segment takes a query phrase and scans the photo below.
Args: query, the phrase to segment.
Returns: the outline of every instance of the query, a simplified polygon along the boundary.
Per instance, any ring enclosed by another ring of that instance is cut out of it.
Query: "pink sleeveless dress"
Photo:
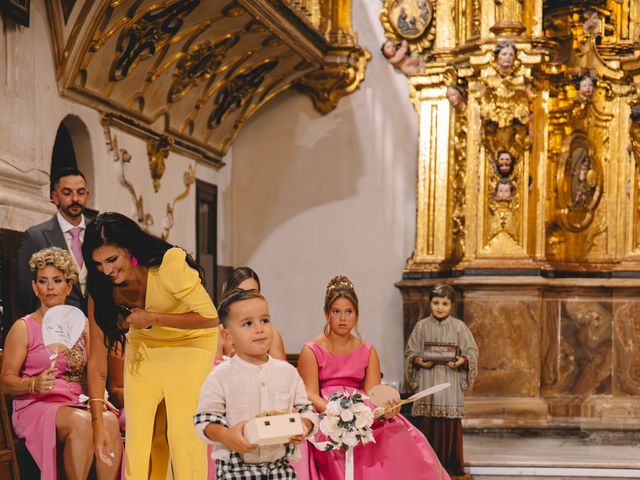
[[[383,421],[376,420],[373,425],[375,442],[354,447],[354,480],[387,480],[391,478],[418,480],[451,480],[442,466],[427,440],[403,415],[396,415],[392,419]],[[365,343],[351,353],[344,355],[332,354],[314,342],[304,344],[314,352],[317,361],[320,391],[323,398],[328,398],[333,392],[347,390],[349,393],[362,390],[371,350],[371,344]],[[344,468],[345,456],[344,452],[335,450],[327,452],[321,451],[309,444],[308,448],[315,464],[314,480],[344,480]],[[326,437],[318,433],[316,441],[325,441]]]
[[[56,412],[62,406],[76,406],[86,408],[79,400],[79,395],[83,393],[82,379],[86,364],[85,340],[83,335],[72,348],[57,357],[54,387],[50,392],[23,395],[14,397],[12,420],[16,434],[25,440],[26,446],[40,469],[43,478],[57,479],[56,448]],[[28,315],[22,319],[26,323],[28,335],[28,344],[27,357],[20,373],[21,377],[35,377],[50,367],[49,352],[43,343],[41,324]]]

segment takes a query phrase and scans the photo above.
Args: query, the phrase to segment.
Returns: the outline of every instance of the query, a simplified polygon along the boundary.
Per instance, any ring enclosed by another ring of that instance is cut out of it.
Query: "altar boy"
[[[471,387],[477,374],[478,348],[471,332],[464,322],[451,316],[455,294],[453,287],[443,284],[435,285],[429,294],[431,315],[417,322],[406,346],[405,359],[406,376],[412,389],[422,390],[440,383],[449,382],[451,387],[435,394],[418,400],[412,405],[412,415],[419,417],[419,425],[438,456],[440,461],[452,478],[465,478],[464,469],[461,419],[464,414],[464,396],[463,391]],[[422,357],[425,353],[425,344],[454,346],[457,353],[454,358],[440,362],[429,360]]]
[[[317,429],[318,418],[307,396],[304,385],[296,370],[286,362],[269,357],[267,353],[272,344],[273,334],[267,302],[257,290],[235,290],[222,301],[218,308],[219,319],[224,328],[221,333],[232,342],[236,352],[234,356],[215,367],[203,384],[197,413],[194,418],[196,428],[202,440],[215,446],[213,456],[216,460],[217,480],[243,480],[296,479],[296,474],[289,461],[294,454],[297,445]],[[304,434],[290,438],[290,443],[260,447],[247,441],[243,434],[243,426],[250,420],[267,412],[289,413],[293,407],[302,416]]]

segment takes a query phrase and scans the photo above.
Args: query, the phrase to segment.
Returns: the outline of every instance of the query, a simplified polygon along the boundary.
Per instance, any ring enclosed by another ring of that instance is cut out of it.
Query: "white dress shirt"
[[[84,215],[81,216],[81,222],[77,225],[73,225],[64,218],[59,211],[56,215],[67,245],[67,249],[71,254],[73,260],[77,267],[77,262],[71,248],[72,237],[70,231],[73,227],[80,227],[80,233],[79,237],[82,245],[84,239],[86,224]],[[83,264],[82,268],[78,267],[79,275],[78,281],[83,295],[86,295],[86,282],[87,276],[86,259]]]
[[[212,457],[219,460],[228,461],[230,451],[227,446],[211,440],[204,434],[204,430],[209,423],[216,423],[230,427],[244,420],[250,420],[262,413],[272,411],[288,411],[293,408],[314,424],[313,434],[317,427],[318,417],[307,397],[305,386],[296,369],[285,361],[269,358],[267,362],[261,365],[252,364],[236,355],[216,366],[206,379],[201,390],[197,413],[195,417],[196,429],[201,439],[207,443],[216,445]],[[271,462],[283,457],[285,453],[285,445],[262,446],[242,456],[245,463],[258,463]]]

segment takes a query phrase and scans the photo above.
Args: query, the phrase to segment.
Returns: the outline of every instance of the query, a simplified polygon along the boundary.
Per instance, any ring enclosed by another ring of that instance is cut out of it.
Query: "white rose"
[[[353,412],[352,411],[348,409],[344,409],[340,414],[340,418],[345,422],[349,422],[353,420],[354,416]]]
[[[370,410],[369,410],[359,413],[358,416],[360,418],[367,423],[364,424],[368,425],[372,425],[374,419],[373,414]]]
[[[358,429],[363,429],[363,428],[368,426],[369,424],[367,420],[361,415],[357,415],[356,418],[355,423],[355,427]]]
[[[354,432],[347,432],[344,436],[342,440],[343,443],[350,447],[355,447],[358,443],[358,441]]]
[[[339,402],[334,401],[328,403],[326,409],[326,411],[332,415],[339,415],[341,411],[341,406],[340,408]]]
[[[327,436],[330,429],[330,417],[325,417],[323,418],[322,418],[319,424],[320,431]]]
[[[371,409],[365,404],[363,403],[356,403],[355,405],[351,407],[351,409],[354,413],[358,413],[366,411]]]

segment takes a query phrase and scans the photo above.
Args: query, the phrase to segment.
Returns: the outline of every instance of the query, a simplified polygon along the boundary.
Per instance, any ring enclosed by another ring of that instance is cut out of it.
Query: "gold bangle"
[[[89,403],[94,402],[98,402],[105,403],[105,400],[101,398],[89,398],[88,401]]]
[[[35,388],[35,377],[31,377],[31,378],[29,382],[29,392],[30,394],[34,394],[36,393]]]

